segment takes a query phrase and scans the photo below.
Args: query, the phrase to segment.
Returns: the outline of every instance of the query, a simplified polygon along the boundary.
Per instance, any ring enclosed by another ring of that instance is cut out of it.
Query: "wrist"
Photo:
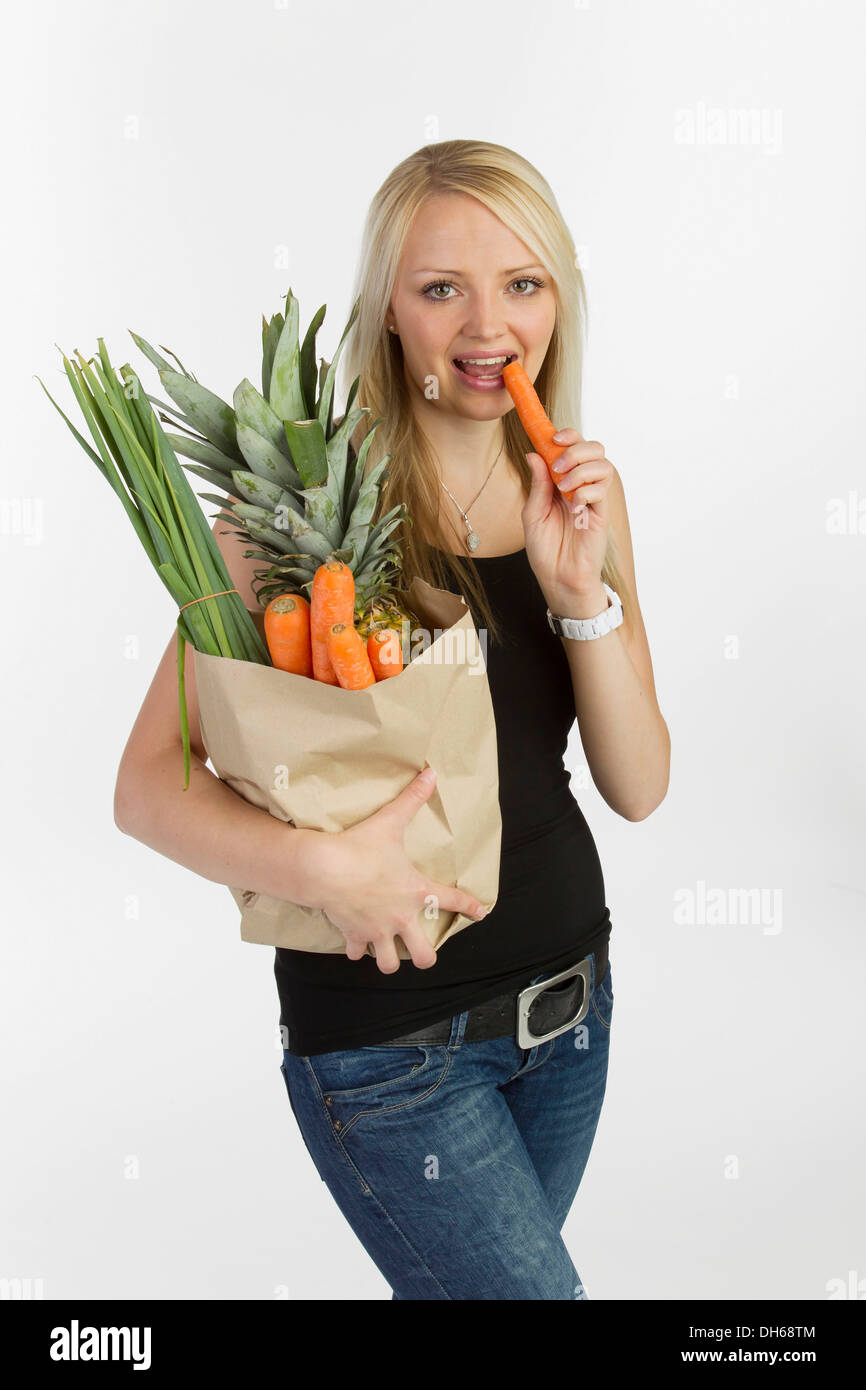
[[[288,827],[288,844],[286,848],[285,869],[286,889],[284,899],[301,906],[321,910],[324,878],[320,862],[320,853],[325,832],[305,827]]]
[[[559,587],[545,593],[547,604],[552,614],[556,617],[578,619],[590,619],[598,616],[607,611],[610,601],[600,578],[596,583],[583,588],[567,587]]]

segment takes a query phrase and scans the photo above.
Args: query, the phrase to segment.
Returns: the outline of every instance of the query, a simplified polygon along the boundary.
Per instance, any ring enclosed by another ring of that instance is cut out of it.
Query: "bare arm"
[[[637,595],[632,542],[622,481],[615,468],[609,497],[611,524],[616,538],[620,567],[635,620],[630,635],[623,626],[594,641],[561,640],[568,660],[581,739],[595,785],[609,806],[631,822],[647,818],[665,798],[669,783],[671,751],[670,733],[658,705],[649,645]],[[609,599],[600,583],[586,594],[564,595],[555,611],[561,616],[585,618],[605,611]]]

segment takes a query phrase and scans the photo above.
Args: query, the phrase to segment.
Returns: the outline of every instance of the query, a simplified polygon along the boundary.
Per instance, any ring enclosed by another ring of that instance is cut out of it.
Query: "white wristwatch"
[[[623,621],[623,613],[621,600],[614,590],[605,583],[602,583],[610,602],[608,608],[600,615],[587,619],[578,619],[554,616],[548,607],[546,611],[548,623],[555,634],[566,638],[580,640],[589,640],[603,636],[619,627]]]

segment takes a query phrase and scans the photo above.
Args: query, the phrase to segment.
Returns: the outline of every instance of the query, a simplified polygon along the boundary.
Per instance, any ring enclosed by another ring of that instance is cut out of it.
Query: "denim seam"
[[[450,1295],[430,1268],[422,1255],[415,1247],[412,1242],[390,1214],[377,1195],[369,1186],[365,1183],[365,1193],[371,1195],[376,1207],[385,1220],[393,1229],[418,1261],[422,1268],[446,1298],[450,1300]]]
[[[332,1119],[324,1100],[324,1096],[315,1073],[310,1065],[308,1056],[304,1056],[302,1060],[314,1086],[326,1124],[326,1128],[338,1151],[349,1169],[359,1183],[364,1194],[369,1194],[371,1190],[363,1177],[351,1159],[334,1127]],[[320,1165],[316,1164],[317,1170]]]

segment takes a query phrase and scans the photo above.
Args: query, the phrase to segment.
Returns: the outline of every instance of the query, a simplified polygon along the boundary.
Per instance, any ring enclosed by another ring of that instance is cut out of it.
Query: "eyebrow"
[[[439,275],[460,277],[465,273],[458,270],[446,270],[424,269],[418,269],[412,270],[411,274]],[[544,267],[537,263],[533,263],[508,269],[501,272],[502,275],[512,275],[519,271],[534,269],[544,270]]]

